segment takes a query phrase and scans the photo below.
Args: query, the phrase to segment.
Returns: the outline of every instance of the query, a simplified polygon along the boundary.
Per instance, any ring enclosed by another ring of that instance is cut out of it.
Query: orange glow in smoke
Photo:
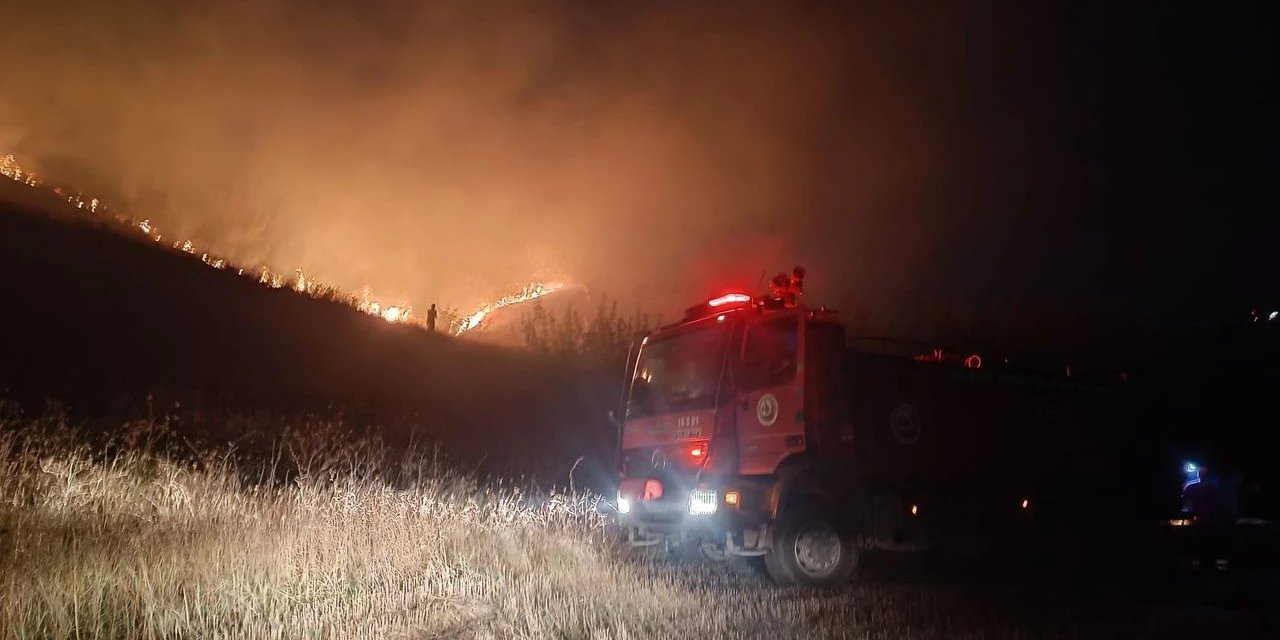
[[[278,289],[288,287],[298,293],[350,305],[360,311],[392,323],[424,325],[413,316],[411,306],[403,303],[389,304],[374,297],[367,287],[357,296],[347,293],[315,276],[305,274],[302,268],[294,269],[294,277],[288,277],[265,266],[255,268],[236,265],[187,239],[179,239],[170,243],[173,249],[199,258],[201,262],[215,269],[235,268],[237,274],[255,279],[261,285]],[[34,173],[23,168],[11,154],[0,155],[0,175],[34,188],[43,188],[90,214],[96,214],[100,209],[111,214],[117,222],[130,226],[157,243],[164,237],[157,226],[150,218],[135,219],[118,211],[112,212],[101,200],[76,193],[58,186],[48,186]],[[517,292],[488,303],[461,319],[452,330],[456,336],[479,326],[489,315],[500,308],[540,298],[563,288],[563,284],[534,282]]]

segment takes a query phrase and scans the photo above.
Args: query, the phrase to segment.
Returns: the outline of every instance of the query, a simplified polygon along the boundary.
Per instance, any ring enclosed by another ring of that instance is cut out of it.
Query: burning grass
[[[813,635],[883,638],[958,637],[1076,637],[1149,635],[1157,630],[1148,616],[1051,606],[1017,597],[1006,609],[965,589],[873,580],[834,593],[774,588],[752,573],[706,564],[679,564],[627,557],[595,509],[596,496],[535,492],[513,485],[485,484],[451,470],[434,455],[394,454],[380,447],[322,434],[288,434],[267,460],[238,460],[234,452],[204,453],[148,424],[134,425],[113,441],[92,443],[60,422],[0,418],[0,637],[492,637],[807,637]]]
[[[54,196],[68,208],[89,215],[111,212],[110,218],[156,242],[194,258],[198,256],[202,263],[216,270],[231,270],[262,285],[276,289],[287,289],[313,298],[347,306],[394,324],[407,324],[425,328],[427,320],[424,313],[415,314],[412,306],[406,302],[392,303],[378,300],[367,286],[357,295],[316,277],[300,268],[295,268],[292,273],[274,271],[266,265],[251,267],[233,264],[228,258],[217,255],[190,239],[172,239],[163,234],[150,217],[136,217],[112,210],[98,198],[77,192],[73,195],[59,187],[48,185],[35,173],[24,168],[11,154],[0,155],[0,177]],[[564,287],[563,283],[544,283],[535,281],[525,285],[520,290],[484,304],[470,314],[461,317],[454,308],[441,309],[443,330],[454,335],[460,335],[481,325],[490,314],[501,308],[534,300],[558,291]]]

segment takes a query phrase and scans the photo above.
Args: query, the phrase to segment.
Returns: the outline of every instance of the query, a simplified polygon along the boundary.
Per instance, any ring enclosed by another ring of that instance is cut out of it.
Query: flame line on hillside
[[[190,240],[180,239],[171,243],[173,249],[200,259],[206,265],[219,270],[235,268],[237,275],[255,279],[264,286],[279,289],[286,286],[301,294],[346,305],[372,316],[379,317],[391,323],[422,325],[425,323],[412,316],[412,306],[402,303],[391,305],[375,300],[366,286],[361,296],[356,296],[316,277],[307,277],[301,268],[295,269],[295,277],[290,278],[267,267],[248,268],[232,265],[230,261],[211,252],[198,250],[195,243]],[[0,175],[32,188],[42,188],[89,214],[110,213],[109,208],[97,198],[89,198],[79,192],[67,196],[61,187],[48,185],[34,172],[25,170],[11,154],[0,155]],[[164,237],[150,218],[137,219],[122,212],[115,212],[111,216],[120,224],[135,229],[157,243],[161,242]]]
[[[519,292],[506,296],[484,306],[461,319],[454,334],[459,336],[468,331],[477,327],[493,312],[504,307],[531,301],[561,290],[564,284],[558,283],[545,284],[541,283],[534,283],[525,287]]]
[[[211,252],[199,250],[191,240],[180,240],[170,243],[173,249],[200,259],[206,265],[219,270],[234,268],[239,276],[255,279],[261,285],[278,289],[288,287],[298,293],[347,305],[369,315],[381,318],[387,322],[425,326],[425,322],[412,315],[412,307],[406,303],[390,305],[374,299],[368,287],[364,288],[359,297],[312,276],[308,277],[301,268],[296,269],[293,279],[272,271],[265,265],[258,268],[239,267]],[[0,176],[14,180],[32,188],[43,188],[90,214],[109,213],[109,208],[97,198],[86,199],[82,193],[64,195],[62,188],[48,185],[34,172],[25,170],[11,154],[0,155]],[[456,326],[446,328],[446,332],[452,331],[454,335],[460,335],[479,326],[488,315],[501,308],[539,298],[564,288],[560,283],[545,284],[535,281],[519,291],[487,304],[470,314],[459,319]],[[116,211],[113,216],[118,222],[140,232],[158,244],[164,237],[150,218],[138,219]]]

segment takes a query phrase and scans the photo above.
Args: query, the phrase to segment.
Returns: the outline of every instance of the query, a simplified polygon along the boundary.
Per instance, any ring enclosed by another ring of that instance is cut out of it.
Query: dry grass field
[[[1164,608],[1064,599],[1038,590],[931,581],[865,571],[863,581],[842,590],[822,592],[777,588],[745,568],[639,557],[619,547],[593,496],[531,491],[517,486],[486,483],[452,471],[434,455],[389,450],[321,434],[288,434],[268,459],[248,462],[231,451],[201,452],[148,423],[130,425],[110,442],[93,441],[57,420],[35,421],[11,417],[0,420],[0,638],[408,638],[431,637],[521,638],[828,637],[859,638],[1206,637],[1244,635],[1245,629]]]

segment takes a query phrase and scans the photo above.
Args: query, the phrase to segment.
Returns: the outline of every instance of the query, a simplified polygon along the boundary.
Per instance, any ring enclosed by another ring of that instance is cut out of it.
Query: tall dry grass
[[[775,588],[753,575],[703,564],[688,565],[628,559],[595,509],[596,496],[531,492],[518,486],[482,484],[439,463],[438,456],[396,452],[329,434],[288,434],[268,459],[246,460],[230,452],[200,452],[149,424],[135,425],[110,442],[93,442],[58,420],[30,421],[0,416],[0,638],[449,637],[510,638],[831,637],[908,638],[945,637],[1097,637],[1099,628],[1137,638],[1160,629],[1144,614],[1037,609],[1016,604],[1003,610],[961,588],[875,581],[828,593]]]

